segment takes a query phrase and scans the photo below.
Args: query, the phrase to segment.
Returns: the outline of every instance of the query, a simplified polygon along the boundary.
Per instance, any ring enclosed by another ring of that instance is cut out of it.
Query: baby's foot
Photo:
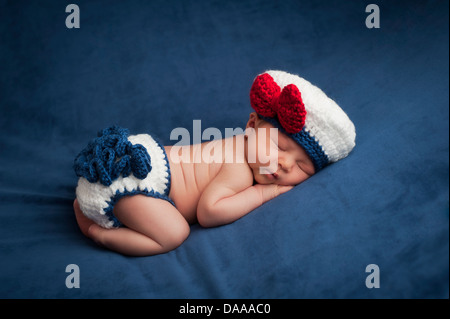
[[[76,199],[75,200],[73,205],[77,222],[81,231],[86,237],[90,237],[89,234],[89,229],[92,224],[94,224],[94,222],[85,216],[82,212],[78,203]]]

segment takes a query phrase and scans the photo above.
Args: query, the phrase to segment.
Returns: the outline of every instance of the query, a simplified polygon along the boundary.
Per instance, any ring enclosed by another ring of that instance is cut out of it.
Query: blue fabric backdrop
[[[65,1],[0,1],[0,240],[0,298],[449,298],[449,1],[376,1],[380,9],[380,29],[367,29],[365,8],[371,1],[258,0],[254,1],[74,1],[80,8],[80,29],[66,29]],[[279,69],[299,74],[320,87],[343,107],[357,127],[357,147],[348,158],[329,167],[312,178],[232,224],[208,230],[192,225],[190,238],[175,251],[154,257],[130,258],[100,248],[79,233],[72,210],[76,180],[72,167],[74,157],[97,131],[114,123],[128,128],[134,133],[151,132],[167,144],[174,144],[169,135],[176,126],[192,130],[193,119],[201,119],[202,127],[232,128],[244,127],[250,111],[249,90],[254,77],[267,69]],[[379,265],[381,288],[368,289],[365,284],[368,264]],[[80,267],[80,289],[68,289],[65,284],[69,263]]]

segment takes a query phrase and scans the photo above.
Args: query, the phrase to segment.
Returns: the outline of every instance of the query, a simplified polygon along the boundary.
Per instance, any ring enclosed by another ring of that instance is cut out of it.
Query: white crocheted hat
[[[260,117],[276,126],[302,146],[308,154],[313,162],[317,172],[328,164],[335,162],[347,156],[355,146],[356,133],[354,125],[345,112],[319,88],[299,76],[280,71],[271,70],[257,76],[254,81],[250,93],[251,106]]]

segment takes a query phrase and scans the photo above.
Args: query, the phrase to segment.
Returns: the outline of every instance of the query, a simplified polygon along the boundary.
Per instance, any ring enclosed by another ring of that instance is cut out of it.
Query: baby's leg
[[[73,205],[74,210],[77,222],[79,227],[81,231],[86,237],[90,237],[89,234],[89,228],[95,223],[84,215],[81,210],[77,199],[75,199]]]
[[[141,256],[152,255],[167,252],[176,248],[188,237],[190,230],[189,225],[185,219],[174,206],[165,200],[149,197],[142,195],[124,197],[118,201],[114,208],[114,214],[126,227],[114,229],[105,229],[95,224],[89,226],[89,236],[95,241],[109,249],[128,255]]]

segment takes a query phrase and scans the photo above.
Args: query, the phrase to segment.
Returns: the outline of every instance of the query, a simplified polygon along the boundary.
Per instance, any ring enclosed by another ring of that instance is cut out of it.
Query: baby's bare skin
[[[114,208],[114,214],[126,227],[115,229],[105,229],[92,222],[83,215],[76,200],[74,206],[77,221],[83,233],[101,245],[124,254],[140,256],[157,254],[169,251],[180,245],[189,236],[189,224],[198,222],[206,228],[230,223],[240,218],[264,203],[285,192],[314,174],[314,166],[305,151],[289,137],[278,131],[277,155],[277,166],[273,174],[261,173],[260,168],[268,165],[258,160],[249,162],[249,152],[257,152],[258,148],[268,149],[274,146],[270,138],[262,139],[261,134],[266,134],[267,130],[257,129],[274,127],[259,118],[256,113],[252,113],[246,127],[255,129],[254,136],[239,135],[223,140],[219,140],[181,147],[190,155],[181,159],[174,150],[175,146],[165,146],[171,172],[171,187],[169,196],[175,203],[176,208],[167,201],[142,195],[128,196],[120,199]],[[211,152],[212,150],[222,149],[221,157]],[[252,144],[248,142],[253,136],[257,142]],[[204,152],[205,148],[210,152]]]
[[[197,222],[197,208],[199,200],[205,189],[221,170],[224,165],[232,165],[236,173],[240,177],[244,187],[250,187],[253,183],[253,177],[250,168],[245,162],[239,163],[225,163],[224,154],[231,154],[231,152],[236,152],[236,140],[242,140],[238,143],[244,142],[244,135],[238,135],[228,139],[233,143],[226,143],[225,140],[217,140],[203,143],[185,146],[181,147],[190,155],[189,161],[184,162],[179,160],[173,159],[178,153],[173,150],[174,146],[165,146],[166,153],[169,160],[171,172],[171,188],[169,196],[174,202],[179,211],[190,224]],[[220,161],[213,161],[214,157],[207,152],[201,152],[206,147],[221,147],[223,156]]]

